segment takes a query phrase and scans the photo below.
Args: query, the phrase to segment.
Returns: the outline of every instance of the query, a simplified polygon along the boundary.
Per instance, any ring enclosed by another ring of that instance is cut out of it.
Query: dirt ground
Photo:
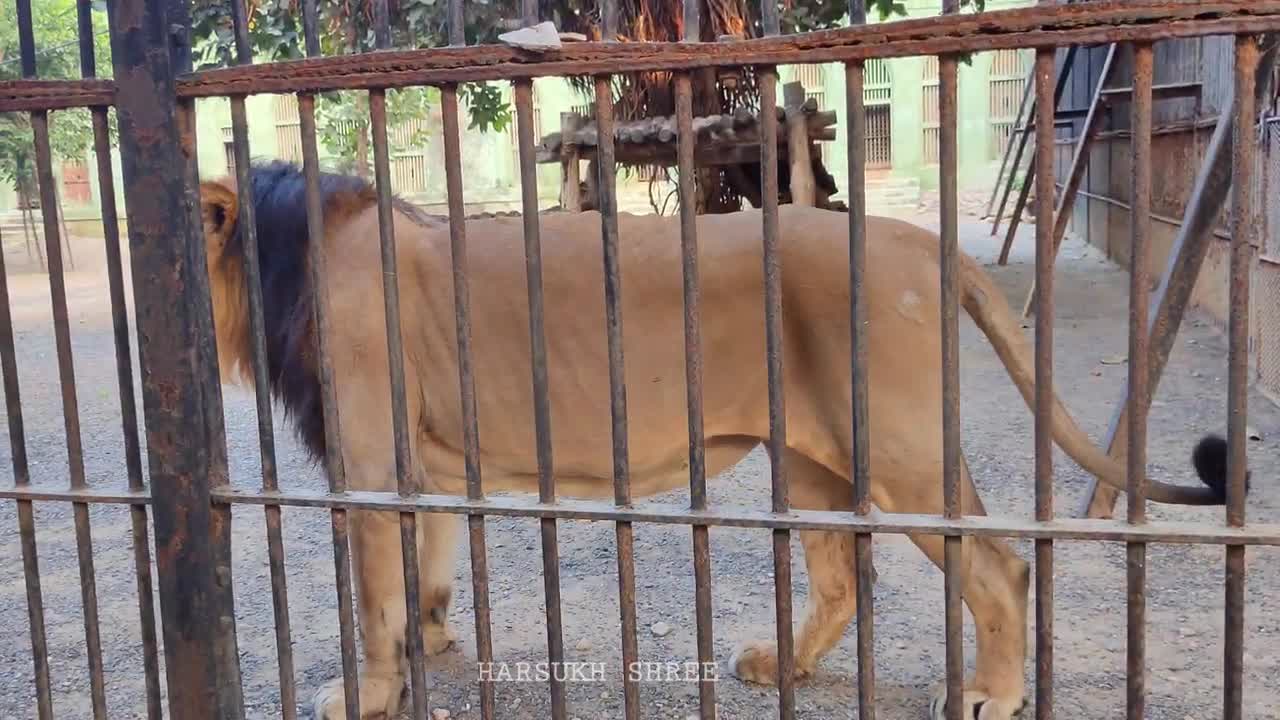
[[[1197,720],[1221,714],[1223,552],[1220,548],[1164,545],[1149,550],[1149,717],[1158,720]],[[1056,709],[1059,717],[1103,720],[1122,716],[1125,696],[1125,550],[1120,544],[1057,543],[1056,626]],[[1068,239],[1057,264],[1056,386],[1083,428],[1095,439],[1103,435],[1126,373],[1125,365],[1101,362],[1125,351],[1127,275],[1092,251]],[[876,537],[876,654],[880,718],[925,718],[929,696],[943,675],[942,575],[903,537]],[[990,348],[967,318],[962,319],[963,446],[990,513],[1032,515],[1032,419]],[[614,532],[608,523],[560,523],[564,630],[568,659],[609,663],[605,682],[569,684],[570,716],[584,720],[622,717]],[[711,544],[720,717],[733,720],[776,717],[776,698],[772,690],[745,685],[730,675],[725,663],[736,642],[773,635],[770,534],[754,530],[714,529]],[[87,474],[93,485],[121,484],[125,479],[109,309],[97,240],[76,243],[79,268],[67,281]],[[1201,431],[1225,429],[1226,346],[1220,333],[1193,318],[1183,328],[1152,411],[1149,452],[1153,474],[1177,482],[1193,482],[1188,454]],[[26,253],[11,240],[8,250],[27,445],[36,482],[58,487],[66,483],[66,457],[46,277],[19,266]],[[341,673],[329,522],[323,511],[286,509],[284,523],[297,687],[302,704],[322,682]],[[97,584],[110,717],[142,718],[144,688],[128,515],[121,507],[92,509]],[[38,538],[55,707],[59,719],[90,717],[82,612],[70,507],[54,503],[37,509]],[[641,659],[679,662],[696,660],[690,531],[677,525],[635,527]],[[492,519],[487,527],[495,653],[500,662],[540,661],[546,653],[538,529],[534,521]],[[255,506],[235,511],[236,616],[248,718],[280,717],[280,702],[263,515]],[[1280,717],[1280,555],[1273,549],[1252,549],[1248,556],[1245,718]],[[36,717],[30,639],[14,504],[0,504],[0,720]],[[453,622],[461,647],[431,662],[432,707],[448,709],[453,718],[477,718],[469,565],[460,535]],[[797,693],[799,718],[853,717],[857,708],[855,638],[853,628]],[[1264,438],[1249,445],[1255,484],[1247,512],[1254,522],[1279,523],[1280,410],[1256,393],[1250,397],[1250,422]],[[253,396],[230,388],[225,395],[229,449],[235,483],[252,488],[259,481]],[[767,465],[760,450],[710,484],[711,504],[768,507]],[[697,691],[692,682],[643,683],[644,716],[682,719],[697,710]],[[548,718],[548,688],[539,683],[502,683],[496,691],[500,718]],[[288,487],[322,488],[324,482],[276,416],[281,481]],[[989,269],[1016,305],[1030,286],[1032,240],[1026,227],[1009,266]],[[1086,483],[1084,473],[1058,450],[1056,508],[1063,514],[1074,512]],[[987,234],[988,224],[962,217],[962,246],[985,263],[993,263],[997,248]],[[1219,522],[1222,510],[1151,506],[1151,518]],[[798,541],[793,543],[797,616],[808,588]],[[973,660],[972,627],[967,628],[966,659]],[[3,442],[0,467],[10,467],[10,448]],[[671,629],[661,638],[651,628],[660,621]],[[1016,543],[1019,554],[1030,559],[1029,543]],[[936,226],[933,216],[916,215],[921,225]],[[655,500],[682,502],[678,492]]]

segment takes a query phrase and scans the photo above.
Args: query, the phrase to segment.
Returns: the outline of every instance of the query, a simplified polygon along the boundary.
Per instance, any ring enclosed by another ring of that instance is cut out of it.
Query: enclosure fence
[[[399,512],[408,612],[412,717],[425,718],[429,707],[417,580],[416,511],[467,516],[478,662],[494,660],[485,543],[488,516],[536,517],[540,522],[548,660],[564,662],[557,534],[561,520],[601,520],[616,524],[622,655],[626,664],[638,660],[633,528],[636,523],[686,524],[692,531],[698,661],[713,663],[709,527],[765,528],[772,534],[778,659],[778,717],[795,718],[791,533],[818,528],[856,536],[858,718],[876,716],[871,549],[874,534],[928,534],[944,536],[947,718],[960,720],[962,683],[961,540],[968,535],[1034,539],[1036,717],[1051,718],[1054,699],[1054,543],[1061,540],[1120,541],[1128,545],[1128,719],[1145,717],[1146,549],[1151,542],[1223,545],[1226,590],[1223,718],[1243,718],[1245,548],[1280,545],[1280,527],[1245,522],[1245,443],[1252,187],[1255,170],[1255,87],[1262,34],[1280,31],[1280,1],[1100,2],[961,14],[957,0],[945,0],[943,17],[866,25],[862,0],[850,2],[850,28],[782,36],[778,4],[763,3],[764,38],[699,43],[698,3],[685,3],[683,42],[618,43],[616,1],[602,0],[603,38],[544,53],[464,44],[462,0],[450,0],[447,48],[392,51],[387,0],[373,2],[377,51],[353,56],[321,57],[316,0],[301,2],[307,60],[254,65],[244,4],[232,1],[238,66],[192,73],[189,6],[182,0],[116,0],[108,3],[115,79],[99,79],[94,64],[90,0],[79,1],[82,81],[38,79],[30,0],[17,0],[24,80],[0,83],[0,112],[29,112],[34,133],[70,468],[66,486],[34,484],[25,451],[9,296],[0,265],[0,349],[15,479],[0,495],[18,507],[39,718],[60,717],[53,704],[32,504],[71,503],[74,509],[94,718],[107,718],[88,507],[93,502],[131,507],[149,718],[162,717],[159,654],[163,640],[170,715],[191,719],[245,717],[231,589],[230,516],[233,506],[262,505],[267,529],[283,717],[293,718],[297,702],[281,524],[282,506],[322,507],[331,514],[347,716],[360,717],[347,512],[378,509]],[[762,108],[777,106],[777,64],[844,64],[847,94],[853,425],[851,512],[792,509],[786,463],[778,197],[778,122],[773,112],[761,113],[764,290],[759,306],[767,340],[771,507],[711,507],[707,501],[702,413],[702,368],[690,70],[743,64],[759,69]],[[282,492],[278,485],[250,183],[245,96],[263,93],[296,93],[307,194],[312,287],[324,287],[323,225],[315,114],[317,93],[339,89],[368,91],[380,226],[398,493],[349,491],[340,450],[324,299],[315,306],[327,439],[328,492]],[[1229,488],[1222,522],[1161,522],[1146,518],[1146,435],[1151,176],[1152,44],[1210,34],[1236,37],[1228,397]],[[1053,198],[1054,64],[1056,49],[1107,42],[1130,43],[1135,54],[1132,105],[1132,271],[1129,315],[1128,518],[1114,520],[1071,519],[1055,515],[1050,423],[1053,386]],[[962,53],[1033,48],[1036,147],[1035,518],[964,517],[961,509],[957,184],[957,66]],[[868,410],[866,258],[864,66],[875,59],[937,56],[944,454],[942,516],[871,512],[869,458],[877,427]],[[632,503],[630,479],[613,130],[612,72],[674,72],[677,105],[680,211],[691,503],[685,506]],[[594,76],[613,446],[613,502],[559,499],[551,440],[531,80],[556,75]],[[539,487],[537,500],[486,497],[482,481],[471,348],[470,299],[458,112],[458,83],[482,80],[513,82],[519,146]],[[423,494],[411,470],[385,100],[388,88],[435,85],[441,96],[461,405],[465,420],[466,496]],[[127,461],[126,484],[90,487],[85,479],[48,129],[50,110],[90,107],[102,202]],[[262,463],[260,491],[230,487],[198,197],[194,99],[229,96],[244,242]],[[135,291],[149,487],[143,481],[107,120],[113,106],[119,123],[132,267]],[[563,678],[548,680],[552,718],[570,717]],[[716,686],[708,677],[699,682],[700,717],[715,718]],[[481,718],[498,718],[492,682],[478,682]],[[625,678],[625,716],[644,715],[636,679]],[[154,634],[153,580],[159,584],[161,639]],[[536,1],[521,0],[522,21],[538,22]],[[147,540],[155,532],[154,578]]]

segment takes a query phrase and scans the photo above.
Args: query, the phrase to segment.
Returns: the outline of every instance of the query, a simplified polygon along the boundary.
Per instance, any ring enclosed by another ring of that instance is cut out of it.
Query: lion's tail
[[[1002,293],[973,259],[962,253],[960,257],[961,287],[961,302],[966,311],[989,340],[1030,410],[1034,408],[1034,369],[1032,351]],[[1075,422],[1056,393],[1054,393],[1051,426],[1054,441],[1074,460],[1104,483],[1122,492],[1126,490],[1126,468],[1121,461],[1110,456],[1094,444]],[[1209,439],[1205,437],[1197,447],[1197,458],[1194,465],[1205,487],[1173,485],[1155,480],[1148,480],[1148,498],[1157,502],[1187,505],[1222,505],[1225,501],[1225,472],[1214,471],[1215,464],[1199,457]],[[1212,451],[1220,448],[1210,443]]]

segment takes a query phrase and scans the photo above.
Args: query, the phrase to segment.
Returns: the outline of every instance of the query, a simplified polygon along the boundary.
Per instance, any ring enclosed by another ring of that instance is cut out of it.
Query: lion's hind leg
[[[854,570],[854,535],[825,531],[800,531],[809,581],[809,591],[805,610],[796,639],[795,664],[797,678],[804,678],[813,672],[818,662],[842,637],[847,626],[856,613],[857,579]],[[848,481],[796,452],[789,452],[787,458],[794,507],[813,510],[852,510],[852,489]],[[774,641],[758,641],[745,644],[736,650],[729,665],[738,677],[755,683],[772,684],[777,683],[777,650]]]
[[[1020,712],[1024,704],[1024,668],[1026,651],[1027,607],[1030,567],[1002,539],[985,537],[964,537],[960,581],[962,597],[975,622],[977,646],[976,668],[973,676],[965,681],[962,716],[979,720],[1007,720]],[[927,514],[942,514],[941,484],[937,471],[941,463],[918,463],[893,475],[892,484],[873,488],[878,504],[887,511]],[[909,538],[941,569],[944,565],[944,537],[937,535],[914,535]],[[962,467],[963,511],[969,515],[985,515],[966,465]],[[946,684],[931,701],[931,717],[935,720],[945,720]]]

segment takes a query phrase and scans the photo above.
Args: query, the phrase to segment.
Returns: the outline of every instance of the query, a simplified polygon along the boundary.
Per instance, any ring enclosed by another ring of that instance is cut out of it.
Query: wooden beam
[[[1080,136],[1077,141],[1072,161],[1062,195],[1058,199],[1055,211],[1055,221],[1053,231],[1053,250],[1050,261],[1055,260],[1070,217],[1075,199],[1087,167],[1090,147],[1100,125],[1099,120],[1102,95],[1106,84],[1110,77],[1118,47],[1114,42],[1109,46],[1105,60],[1095,88],[1088,113],[1085,117]],[[1027,317],[1034,308],[1035,298],[1035,282],[1033,282],[1022,310],[1023,317]],[[1037,198],[1042,203],[1049,199]]]
[[[1231,189],[1234,91],[1221,111],[1167,261],[1161,281],[1151,302],[1148,324],[1150,334],[1148,367],[1149,379],[1148,403],[1154,396],[1214,234],[1215,222]],[[1091,518],[1111,517],[1119,493],[1091,476],[1079,514]],[[1272,35],[1263,37],[1263,52],[1255,73],[1255,95],[1260,106],[1269,94],[1280,38]],[[1106,439],[1109,454],[1119,457],[1124,453],[1126,438],[1128,383],[1121,391],[1121,400],[1111,420]]]
[[[809,132],[804,112],[805,92],[803,85],[798,82],[788,82],[783,89],[786,137],[790,170],[790,189],[792,204],[811,206],[816,205],[815,181],[812,162],[809,151]]]
[[[580,172],[579,162],[580,158],[577,144],[572,141],[581,119],[577,113],[563,112],[559,115],[562,141],[560,147],[561,179],[560,205],[565,211],[576,212],[581,211]]]

